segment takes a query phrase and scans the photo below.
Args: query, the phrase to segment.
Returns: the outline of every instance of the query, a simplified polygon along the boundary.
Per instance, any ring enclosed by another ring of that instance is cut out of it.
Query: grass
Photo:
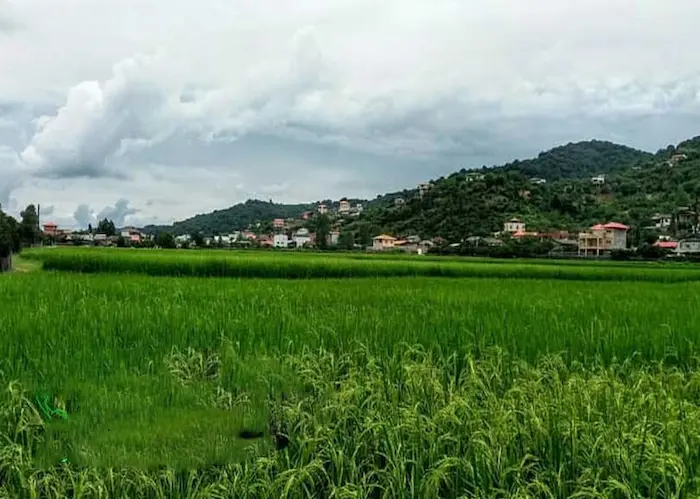
[[[89,273],[115,272],[120,273],[136,273],[155,276],[240,277],[303,279],[318,278],[380,277],[483,277],[580,280],[622,280],[666,282],[700,281],[700,268],[688,265],[670,265],[662,266],[607,263],[603,265],[592,265],[587,262],[567,262],[561,265],[551,261],[542,263],[511,261],[439,259],[435,258],[341,254],[324,254],[265,252],[142,250],[51,248],[26,252],[25,258],[41,261],[45,269]]]
[[[0,382],[11,388],[0,396],[0,497],[698,497],[700,458],[700,379],[699,360],[700,282],[589,281],[564,279],[387,277],[317,279],[158,277],[135,274],[39,272],[9,274],[0,279],[0,293],[5,303],[0,324]],[[66,409],[68,420],[48,420],[40,414],[35,396],[48,393],[53,405]],[[264,432],[265,439],[245,440],[238,437],[242,429]],[[256,257],[270,265],[283,265],[279,253]],[[272,436],[288,435],[289,446],[277,451]],[[194,253],[155,254],[171,263]],[[288,256],[306,264],[312,255]],[[109,251],[118,260],[131,252]],[[693,269],[653,269],[682,273]],[[151,257],[134,252],[144,263]]]

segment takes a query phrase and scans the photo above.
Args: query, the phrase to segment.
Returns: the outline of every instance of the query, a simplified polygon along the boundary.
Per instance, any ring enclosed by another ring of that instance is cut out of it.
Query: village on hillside
[[[47,244],[137,247],[154,247],[191,248],[195,247],[226,248],[252,247],[282,249],[336,249],[384,252],[388,251],[425,254],[442,249],[456,249],[466,245],[476,248],[498,248],[509,242],[535,241],[548,243],[549,254],[560,256],[599,257],[608,256],[615,251],[623,251],[629,248],[628,234],[631,227],[613,220],[605,220],[578,232],[555,230],[545,232],[529,231],[524,220],[518,217],[504,218],[502,229],[488,236],[469,236],[460,241],[447,241],[439,237],[426,238],[412,233],[400,234],[372,233],[371,244],[361,245],[352,240],[344,241],[342,235],[342,225],[363,215],[363,204],[352,205],[346,197],[331,206],[320,202],[314,211],[306,211],[296,218],[278,218],[253,224],[244,230],[233,231],[227,234],[183,234],[172,236],[170,243],[160,243],[156,235],[146,233],[135,227],[125,227],[108,233],[95,230],[79,231],[61,228],[51,221],[42,225]],[[672,214],[657,213],[653,218],[653,226],[643,228],[655,230],[660,234],[652,246],[661,254],[680,256],[700,255],[700,238],[673,239],[669,233],[672,223]],[[677,215],[681,223],[692,224],[698,217],[690,208],[683,207]],[[431,189],[433,183],[421,183],[414,192],[421,198]],[[326,230],[313,231],[309,228],[317,225],[321,218],[329,224]],[[482,180],[483,174],[475,172],[466,176],[467,182]],[[605,184],[605,175],[597,175],[590,179],[592,184]],[[397,196],[392,202],[397,206],[403,205],[407,200]],[[529,181],[535,185],[546,183],[543,179],[533,178]],[[671,158],[676,161],[682,158]]]

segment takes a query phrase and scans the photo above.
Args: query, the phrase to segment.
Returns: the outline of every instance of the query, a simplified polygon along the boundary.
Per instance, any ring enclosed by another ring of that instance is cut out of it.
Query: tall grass
[[[211,279],[37,272],[1,277],[0,384],[12,388],[0,394],[0,497],[692,497],[700,493],[696,477],[700,458],[700,383],[697,353],[700,342],[700,283],[601,282],[501,279],[373,278],[294,281],[271,279]],[[42,393],[68,412],[68,420],[49,420],[39,412],[36,397]],[[270,420],[277,431],[288,435],[289,446],[278,451],[273,444]],[[262,440],[240,440],[240,429],[265,432]]]
[[[373,257],[361,257],[344,255],[247,252],[186,251],[75,249],[48,249],[28,253],[26,257],[42,261],[44,269],[89,273],[109,272],[118,273],[138,273],[155,276],[242,277],[302,279],[323,278],[424,276],[429,277],[502,277],[511,278],[585,280],[594,281],[625,280],[663,282],[700,281],[700,269],[690,266],[609,265],[573,264],[555,265],[551,263],[474,261],[470,260]]]

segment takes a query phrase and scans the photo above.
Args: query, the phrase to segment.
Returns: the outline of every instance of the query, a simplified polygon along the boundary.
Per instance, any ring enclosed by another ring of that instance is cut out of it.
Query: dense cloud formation
[[[693,21],[700,15],[700,4],[691,0],[588,0],[554,1],[479,0],[473,2],[405,0],[350,0],[259,3],[251,0],[189,2],[185,0],[141,2],[126,0],[47,2],[31,0],[3,4],[0,0],[0,16],[24,27],[0,37],[0,73],[14,76],[0,81],[0,145],[0,202],[43,202],[55,205],[58,222],[81,225],[95,217],[90,207],[114,203],[110,209],[126,223],[184,218],[194,213],[227,206],[250,197],[274,195],[279,201],[309,201],[325,197],[368,196],[462,168],[499,163],[573,140],[600,138],[652,150],[695,134],[700,109],[700,66],[693,50],[700,38]],[[5,4],[12,6],[11,16],[1,14]],[[126,196],[134,206],[119,203]]]

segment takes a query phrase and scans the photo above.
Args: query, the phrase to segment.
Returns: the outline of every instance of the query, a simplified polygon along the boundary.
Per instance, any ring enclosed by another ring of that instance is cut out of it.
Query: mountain
[[[431,182],[432,188],[420,196],[417,187],[385,194],[369,201],[349,200],[353,203],[362,202],[365,208],[363,215],[344,222],[342,230],[353,234],[357,242],[366,243],[369,234],[387,232],[398,235],[418,234],[423,237],[439,236],[448,240],[456,241],[471,235],[485,235],[501,229],[505,218],[513,216],[524,218],[529,230],[548,230],[561,229],[575,231],[601,221],[615,220],[639,226],[650,223],[650,217],[657,212],[672,212],[683,206],[694,206],[700,193],[700,136],[652,153],[599,140],[571,143],[540,153],[536,158],[512,162],[501,166],[471,170],[464,169]],[[146,232],[171,231],[178,234],[196,232],[209,234],[246,228],[252,224],[262,223],[261,229],[266,230],[273,218],[297,218],[305,211],[315,211],[317,203],[287,205],[255,200],[249,200],[226,209],[196,216],[167,227],[146,226]],[[686,154],[686,158],[671,167],[668,162],[674,154]],[[605,184],[594,185],[590,178],[605,173]],[[546,183],[532,182],[533,177],[545,179]],[[331,210],[339,204],[325,200]]]
[[[245,229],[255,223],[268,223],[277,218],[298,218],[306,211],[314,211],[317,203],[303,204],[278,204],[270,202],[251,199],[228,208],[205,214],[200,214],[185,220],[176,222],[171,226],[159,226],[151,225],[143,228],[144,232],[153,233],[168,231],[178,234],[188,234],[196,232],[200,232],[204,234],[227,233],[231,231]]]
[[[421,198],[415,191],[407,191],[405,203],[398,205],[388,204],[368,211],[363,219],[345,228],[356,232],[387,232],[399,235],[416,234],[424,237],[439,236],[455,242],[472,235],[485,235],[501,229],[506,218],[517,216],[525,221],[529,230],[545,231],[561,229],[574,232],[598,222],[616,220],[633,226],[636,238],[643,237],[642,228],[652,224],[652,216],[658,212],[674,214],[688,207],[700,213],[700,136],[652,154],[605,142],[595,141],[570,144],[542,153],[536,158],[524,161],[516,161],[500,167],[477,170],[484,178],[474,179],[471,171],[464,170],[434,181],[432,189]],[[590,177],[606,173],[604,185],[594,185]],[[531,177],[554,179],[543,184],[532,182]],[[360,231],[359,224],[368,224],[370,228]],[[678,232],[689,229],[678,225]],[[683,154],[673,161],[673,156]]]
[[[582,142],[570,143],[541,153],[535,158],[522,161],[517,160],[495,169],[506,171],[517,171],[528,177],[536,177],[551,181],[586,178],[601,174],[609,174],[633,163],[651,158],[653,154],[605,141],[593,140]]]

